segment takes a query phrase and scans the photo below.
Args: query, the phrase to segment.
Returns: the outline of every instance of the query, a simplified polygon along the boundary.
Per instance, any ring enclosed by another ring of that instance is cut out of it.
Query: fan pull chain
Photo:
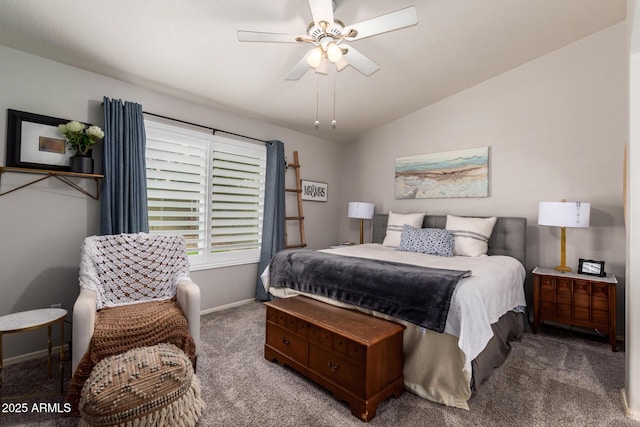
[[[337,123],[336,118],[336,87],[337,73],[334,73],[334,77],[333,84],[334,82],[333,89],[333,118],[331,124],[333,128],[335,128]]]
[[[318,128],[320,123],[319,120],[318,112],[319,108],[318,106],[319,102],[319,76],[317,76],[316,79],[316,119],[314,124],[316,128]]]

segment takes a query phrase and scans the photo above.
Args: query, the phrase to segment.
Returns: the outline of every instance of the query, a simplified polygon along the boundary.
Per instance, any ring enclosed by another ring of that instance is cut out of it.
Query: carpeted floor
[[[525,334],[521,342],[514,343],[511,354],[505,363],[483,386],[478,394],[472,397],[469,411],[437,405],[406,392],[398,399],[391,398],[380,405],[376,417],[366,424],[373,426],[639,426],[639,423],[625,417],[620,392],[624,384],[624,351],[613,353],[607,343],[545,326],[538,335]],[[334,399],[330,393],[290,369],[269,362],[263,358],[265,308],[257,302],[202,316],[203,349],[198,359],[197,374],[202,383],[203,395],[207,405],[200,426],[363,426],[362,422],[352,416],[347,405]],[[10,401],[5,403],[27,403],[27,414],[3,414],[0,418],[1,426],[33,425],[52,426],[76,425],[78,420],[57,414],[55,405],[41,408],[40,403],[60,403],[64,400],[58,395]],[[38,378],[46,375],[46,360],[38,359],[5,367],[2,395],[23,393],[25,385],[37,383]],[[60,385],[56,377],[45,385],[42,391],[54,391]],[[69,376],[70,362],[65,361],[65,375]],[[33,403],[44,411],[34,413]]]

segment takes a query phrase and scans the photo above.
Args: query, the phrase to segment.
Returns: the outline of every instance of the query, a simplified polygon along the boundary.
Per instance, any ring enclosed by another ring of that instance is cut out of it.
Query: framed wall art
[[[6,160],[6,166],[61,171],[69,171],[69,159],[74,153],[66,147],[66,139],[56,131],[59,124],[66,124],[69,120],[9,109],[8,110]]]
[[[395,199],[440,198],[457,198],[488,197],[489,153],[489,147],[478,148],[396,158],[395,167]]]
[[[302,188],[302,200],[317,201],[326,202],[328,197],[328,184],[326,183],[316,182],[304,180],[301,180]]]

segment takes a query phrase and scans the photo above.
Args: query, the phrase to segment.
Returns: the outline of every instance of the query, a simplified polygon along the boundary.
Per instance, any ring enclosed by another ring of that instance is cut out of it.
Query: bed
[[[388,244],[392,229],[389,218],[399,221],[396,213],[374,215],[372,244],[342,247],[318,252],[349,257],[373,259],[377,262],[404,263],[430,268],[447,269],[454,271],[470,270],[471,274],[463,276],[453,288],[445,324],[442,333],[367,307],[361,307],[331,298],[317,291],[309,292],[278,286],[269,267],[262,275],[266,291],[279,298],[303,294],[330,304],[362,311],[406,325],[403,339],[405,388],[420,397],[449,406],[468,409],[468,401],[481,384],[506,358],[510,349],[510,341],[521,338],[524,328],[525,297],[524,292],[525,269],[524,271],[526,218],[497,217],[489,232],[488,242],[484,243],[487,256],[439,256],[400,250]],[[419,217],[422,229],[450,229],[454,218],[463,221],[482,220],[477,218],[426,215]],[[396,229],[398,238],[402,234]],[[461,246],[456,238],[456,246]],[[272,264],[277,269],[279,264]]]

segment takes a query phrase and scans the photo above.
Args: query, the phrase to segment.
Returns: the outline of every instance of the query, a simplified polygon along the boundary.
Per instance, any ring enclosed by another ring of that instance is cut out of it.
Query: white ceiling
[[[412,5],[417,9],[419,25],[353,42],[353,46],[379,64],[381,69],[368,78],[351,68],[321,76],[309,71],[298,81],[285,81],[284,77],[309,49],[308,45],[237,42],[237,29],[281,33],[302,34],[312,19],[307,0],[0,0],[0,44],[206,105],[266,120],[272,123],[323,138],[340,142],[350,141],[363,133],[626,19],[626,0],[365,0],[338,0],[334,16],[349,25]],[[336,127],[332,129],[334,84],[336,89]],[[317,87],[320,91],[318,106],[320,126],[315,128]],[[211,126],[225,128],[221,123],[206,123]]]

